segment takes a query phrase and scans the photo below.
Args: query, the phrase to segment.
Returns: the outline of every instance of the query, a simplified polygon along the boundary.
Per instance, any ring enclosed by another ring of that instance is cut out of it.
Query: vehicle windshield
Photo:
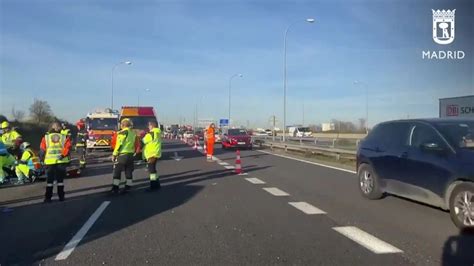
[[[243,129],[232,129],[228,130],[228,135],[235,136],[243,135],[247,135],[247,131]]]
[[[154,121],[152,122],[157,122],[155,118],[156,117],[124,117],[121,119],[126,118],[127,118],[131,120],[133,124],[133,129],[145,130],[148,129],[148,123]]]
[[[307,127],[300,127],[299,126],[298,131],[303,132],[310,132],[310,129]]]
[[[451,145],[457,148],[463,148],[474,149],[474,122],[441,122],[436,124],[436,127],[447,140]]]
[[[91,130],[117,130],[118,120],[119,119],[113,118],[93,118],[88,120],[88,128]]]

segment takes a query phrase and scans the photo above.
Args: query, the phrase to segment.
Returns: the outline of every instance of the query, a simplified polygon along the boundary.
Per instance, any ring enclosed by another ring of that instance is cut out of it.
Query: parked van
[[[289,132],[289,136],[296,137],[309,137],[313,134],[312,133],[308,127],[290,127],[288,128]]]

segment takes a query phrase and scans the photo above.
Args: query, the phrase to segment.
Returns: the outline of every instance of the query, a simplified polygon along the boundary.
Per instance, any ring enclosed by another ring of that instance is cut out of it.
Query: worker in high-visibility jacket
[[[71,132],[69,128],[66,127],[68,126],[64,123],[61,123],[61,129],[60,133],[70,138],[71,136]]]
[[[34,175],[33,173],[35,169],[35,167],[38,167],[39,162],[38,158],[35,153],[31,150],[31,146],[29,142],[24,142],[20,145],[20,149],[22,150],[22,155],[15,169],[16,174],[18,179],[17,184],[24,184],[24,181],[27,179],[34,181]]]
[[[211,123],[209,127],[207,129],[206,133],[207,151],[207,160],[208,162],[212,162],[213,152],[214,152],[215,134],[215,124],[213,123]]]
[[[79,161],[80,167],[81,169],[86,167],[86,141],[87,143],[88,134],[83,119],[80,119],[76,124],[77,127],[76,144],[75,143],[76,151],[79,156]]]
[[[47,168],[46,172],[47,176],[47,184],[44,202],[47,203],[51,202],[53,191],[53,184],[55,180],[57,183],[57,193],[60,201],[65,201],[65,196],[64,185],[63,181],[66,176],[66,166],[70,161],[69,157],[71,145],[70,138],[63,134],[61,134],[61,127],[59,123],[55,122],[51,124],[49,132],[44,136],[41,142],[40,147],[43,154],[42,159]]]
[[[142,142],[144,145],[143,152],[143,156],[147,162],[148,171],[150,176],[149,175],[150,181],[150,186],[149,190],[156,190],[161,188],[159,180],[159,176],[156,169],[157,160],[161,157],[161,146],[162,142],[161,135],[161,130],[157,126],[157,122],[152,121],[148,123],[149,132],[142,138]]]
[[[117,133],[117,137],[116,142],[113,153],[112,159],[114,163],[112,193],[115,194],[119,192],[122,171],[125,172],[126,182],[125,187],[122,191],[122,193],[126,193],[130,190],[133,183],[134,157],[139,150],[139,140],[137,137],[135,132],[131,129],[133,125],[132,124],[131,120],[125,118],[121,122],[121,130]]]
[[[9,153],[8,153],[7,149],[2,140],[0,140],[0,185],[5,183],[7,182],[6,177],[7,177],[7,173],[10,173],[12,168],[15,164],[15,158]]]
[[[19,147],[21,145],[22,141],[22,136],[15,129],[11,128],[9,122],[7,121],[3,121],[5,122],[2,122],[0,127],[1,127],[3,133],[1,137],[1,138],[9,153],[16,157],[20,156],[20,152]]]

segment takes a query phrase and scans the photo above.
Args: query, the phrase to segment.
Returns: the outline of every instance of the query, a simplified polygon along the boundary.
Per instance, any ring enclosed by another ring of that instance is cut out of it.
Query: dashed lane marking
[[[218,162],[218,164],[222,166],[225,166],[230,165],[228,163],[224,162]]]
[[[259,152],[276,156],[297,161],[306,163],[323,167],[333,169],[350,173],[355,174],[357,173],[355,171],[337,167],[327,165],[314,162],[306,160],[295,158],[288,156],[282,155],[260,150],[258,150]]]
[[[265,182],[257,178],[245,178],[246,180],[253,184],[265,184]]]
[[[224,168],[229,169],[235,169],[235,167],[231,165],[227,165],[225,166],[224,167]]]
[[[61,252],[56,256],[55,260],[58,261],[67,259],[69,255],[73,252],[76,247],[87,233],[96,221],[107,207],[110,203],[110,201],[104,201],[98,208],[90,217],[87,221],[82,227],[65,246]]]
[[[264,190],[275,196],[289,196],[289,194],[284,191],[281,190],[275,187],[267,187],[262,189]]]
[[[324,211],[308,203],[304,202],[289,202],[290,205],[305,213],[309,215],[318,214],[327,214]]]
[[[374,253],[378,254],[397,253],[403,253],[403,251],[375,237],[367,233],[356,227],[352,226],[347,226],[343,227],[334,227],[333,229],[343,235],[368,249]]]

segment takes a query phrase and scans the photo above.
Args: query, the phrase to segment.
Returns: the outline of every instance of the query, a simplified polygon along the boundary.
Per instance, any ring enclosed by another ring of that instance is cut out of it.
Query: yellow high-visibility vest
[[[161,156],[161,130],[158,128],[153,128],[150,132],[146,134],[142,141],[145,146],[144,148],[143,155],[147,160],[152,157],[160,158]]]
[[[67,137],[65,135],[58,133],[50,133],[45,135],[46,147],[46,151],[44,163],[47,165],[49,165],[67,163],[69,162],[69,158],[65,157],[61,159],[62,152],[65,146],[66,140]]]

